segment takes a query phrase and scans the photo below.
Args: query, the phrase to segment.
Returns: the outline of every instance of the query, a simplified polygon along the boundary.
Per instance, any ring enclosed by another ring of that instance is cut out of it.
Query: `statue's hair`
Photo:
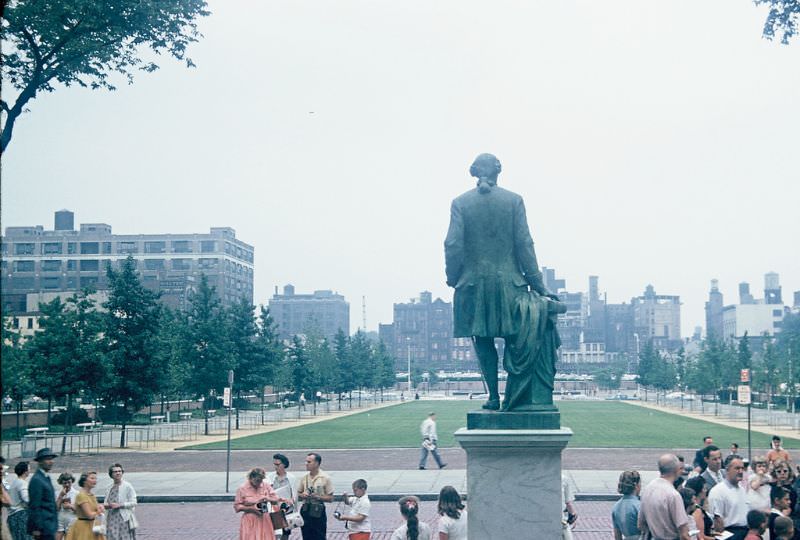
[[[478,177],[477,169],[480,167],[489,165],[490,166],[494,166],[496,171],[496,175],[500,173],[502,169],[501,164],[497,158],[492,154],[486,153],[482,153],[476,157],[473,163],[470,168],[470,175],[474,177]]]

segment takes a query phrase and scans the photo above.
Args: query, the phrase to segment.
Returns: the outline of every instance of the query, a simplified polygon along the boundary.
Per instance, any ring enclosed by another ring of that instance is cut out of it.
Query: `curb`
[[[138,503],[196,503],[219,502],[233,502],[235,497],[233,493],[226,494],[190,494],[186,495],[174,494],[152,495],[141,495],[137,496]],[[619,499],[620,495],[611,493],[579,493],[575,496],[577,501],[591,501],[595,502],[602,501],[615,501]],[[395,502],[407,494],[385,493],[369,493],[370,500],[376,502]],[[423,501],[434,501],[438,500],[438,493],[413,493]],[[103,502],[102,497],[98,497],[98,502]],[[464,494],[463,498],[468,501],[468,496]]]

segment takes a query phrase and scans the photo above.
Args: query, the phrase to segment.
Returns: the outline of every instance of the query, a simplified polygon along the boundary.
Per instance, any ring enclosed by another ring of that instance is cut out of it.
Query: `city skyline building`
[[[296,294],[294,285],[288,284],[283,287],[283,294],[279,294],[276,285],[274,295],[270,298],[268,304],[269,310],[276,324],[279,338],[285,340],[289,340],[296,335],[307,335],[312,332],[317,332],[327,339],[332,343],[337,333],[341,330],[345,335],[349,335],[350,323],[350,305],[343,296],[330,290],[316,290],[310,294]]]
[[[190,294],[196,287],[201,275],[205,275],[224,305],[229,306],[243,298],[253,303],[254,247],[236,238],[234,229],[229,227],[211,227],[209,233],[113,234],[111,225],[103,223],[83,223],[75,230],[74,213],[68,210],[55,211],[53,230],[47,230],[42,225],[6,227],[4,236],[0,240],[2,259],[0,278],[2,289],[0,297],[4,314],[37,312],[40,301],[48,301],[57,296],[67,296],[88,287],[101,292],[108,289],[107,266],[118,269],[122,261],[131,255],[144,286],[161,294],[161,302],[173,308],[186,308]]]

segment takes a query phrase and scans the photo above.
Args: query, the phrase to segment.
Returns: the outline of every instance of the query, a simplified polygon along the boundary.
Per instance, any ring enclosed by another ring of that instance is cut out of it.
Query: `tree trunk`
[[[264,410],[265,398],[263,389],[262,388],[260,404],[261,406],[261,424],[264,425]]]
[[[125,448],[126,440],[126,430],[127,420],[123,419],[121,428],[120,443],[120,448]]]
[[[22,400],[20,399],[21,400],[17,400],[16,405],[17,410],[16,419],[16,437],[17,439],[21,439],[20,428],[20,421],[22,406]]]
[[[52,397],[50,394],[48,397],[47,414],[47,426],[49,426],[51,422],[52,399]]]
[[[70,396],[68,393],[65,399],[64,429],[64,434],[62,440],[62,445],[61,454],[63,457],[66,453],[67,429],[68,429],[70,412]]]

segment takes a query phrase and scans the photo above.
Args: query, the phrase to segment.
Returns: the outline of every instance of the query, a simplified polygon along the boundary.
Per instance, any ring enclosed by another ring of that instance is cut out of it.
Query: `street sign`
[[[738,403],[742,405],[747,405],[751,404],[751,393],[749,385],[739,385],[737,390],[738,398]]]
[[[750,381],[750,370],[748,369],[741,369],[740,372],[740,382],[745,383],[749,383]]]
[[[231,388],[229,387],[225,387],[224,389],[223,402],[224,407],[231,407]]]

